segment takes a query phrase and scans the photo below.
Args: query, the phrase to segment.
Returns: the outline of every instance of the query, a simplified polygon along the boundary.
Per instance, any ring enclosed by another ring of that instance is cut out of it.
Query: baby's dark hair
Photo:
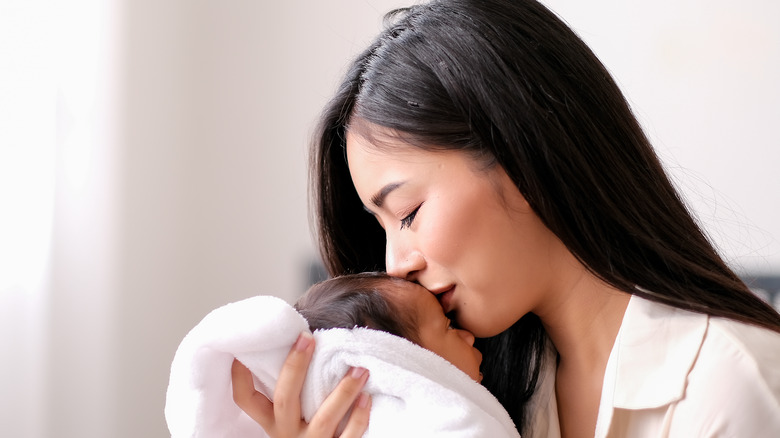
[[[315,284],[295,303],[294,308],[307,320],[310,330],[337,328],[348,328],[363,327],[387,332],[404,338],[419,345],[418,326],[414,312],[393,300],[390,296],[407,281],[377,272],[362,273],[339,276]]]

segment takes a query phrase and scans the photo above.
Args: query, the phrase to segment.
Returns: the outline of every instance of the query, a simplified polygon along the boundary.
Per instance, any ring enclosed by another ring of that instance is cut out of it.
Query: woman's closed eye
[[[401,228],[401,230],[410,228],[422,204],[419,204],[414,210],[401,220],[400,230]]]

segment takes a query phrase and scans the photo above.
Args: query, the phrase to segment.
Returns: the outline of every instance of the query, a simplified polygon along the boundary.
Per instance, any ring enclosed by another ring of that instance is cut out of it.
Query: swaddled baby
[[[372,396],[371,417],[366,437],[398,436],[519,437],[510,417],[496,399],[479,384],[481,353],[473,347],[474,335],[453,327],[432,294],[417,284],[378,273],[365,273],[334,278],[314,285],[292,308],[277,298],[264,296],[252,298],[217,309],[199,324],[201,331],[222,330],[218,345],[189,346],[174,359],[165,414],[173,436],[265,436],[261,428],[233,403],[230,391],[230,367],[234,356],[251,371],[256,389],[271,399],[281,366],[301,331],[311,330],[315,339],[315,350],[301,395],[303,418],[308,421],[326,397],[350,369],[358,367],[369,370],[369,377],[363,390]],[[183,369],[201,376],[200,381],[182,385],[173,375]],[[226,387],[215,390],[203,376],[211,376]],[[197,413],[183,416],[176,412],[180,409]],[[231,334],[229,325],[238,328],[240,332]],[[200,401],[184,403],[180,401],[193,398]]]

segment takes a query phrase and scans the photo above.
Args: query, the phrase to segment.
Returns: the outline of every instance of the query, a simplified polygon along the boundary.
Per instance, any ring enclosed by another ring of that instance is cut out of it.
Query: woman
[[[396,13],[387,29],[356,60],[337,94],[325,110],[312,157],[313,190],[322,255],[332,275],[378,269],[417,282],[436,295],[445,311],[461,326],[482,339],[484,384],[501,401],[525,436],[707,436],[730,433],[745,436],[771,436],[780,430],[780,401],[780,315],[751,293],[722,260],[678,196],[618,87],[598,59],[572,31],[544,6],[532,0],[434,1]],[[319,435],[321,421],[340,421],[361,386],[347,377],[332,396],[332,403],[307,430],[313,436],[332,436],[330,425]],[[267,425],[298,428],[293,413],[269,403],[250,405],[239,395],[237,402]],[[278,394],[295,406],[297,384],[308,361],[291,353],[289,364],[291,384]],[[349,420],[356,425],[367,421],[366,411],[355,408]]]

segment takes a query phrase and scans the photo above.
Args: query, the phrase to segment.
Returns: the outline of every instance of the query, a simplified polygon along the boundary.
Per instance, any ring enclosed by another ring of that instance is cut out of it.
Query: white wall
[[[276,294],[292,301],[304,288],[306,267],[313,254],[306,209],[306,146],[319,110],[331,94],[348,61],[380,27],[382,13],[406,1],[126,0],[75,0],[58,11],[67,20],[54,39],[67,35],[86,58],[63,70],[84,73],[88,98],[60,97],[59,128],[59,161],[49,277],[45,293],[21,298],[0,289],[2,313],[24,322],[23,338],[0,334],[4,354],[0,374],[0,406],[17,411],[0,417],[0,430],[27,437],[151,437],[167,435],[162,412],[170,362],[180,339],[210,308],[258,293]],[[780,29],[769,22],[780,13],[775,2],[756,0],[741,3],[695,0],[640,2],[547,0],[593,48],[618,79],[665,160],[709,230],[735,265],[754,271],[780,272],[780,210],[775,193],[780,186],[775,168],[780,135],[773,125],[780,112]],[[91,27],[76,24],[85,11],[92,11]],[[79,90],[79,81],[71,77],[67,90]],[[38,389],[22,397],[23,388]]]
[[[0,154],[0,336],[0,435],[19,437],[64,436],[111,436],[115,412],[113,402],[116,355],[112,354],[116,289],[119,196],[115,184],[117,145],[115,127],[117,104],[116,63],[112,58],[116,50],[116,3],[97,0],[73,0],[66,5],[48,0],[0,1]]]
[[[780,131],[776,128],[780,114],[780,31],[775,21],[780,15],[780,3],[768,0],[753,0],[742,2],[692,0],[628,1],[607,1],[545,0],[546,4],[563,17],[594,50],[617,79],[662,158],[706,229],[732,265],[742,272],[771,274],[780,271],[780,180]]]

